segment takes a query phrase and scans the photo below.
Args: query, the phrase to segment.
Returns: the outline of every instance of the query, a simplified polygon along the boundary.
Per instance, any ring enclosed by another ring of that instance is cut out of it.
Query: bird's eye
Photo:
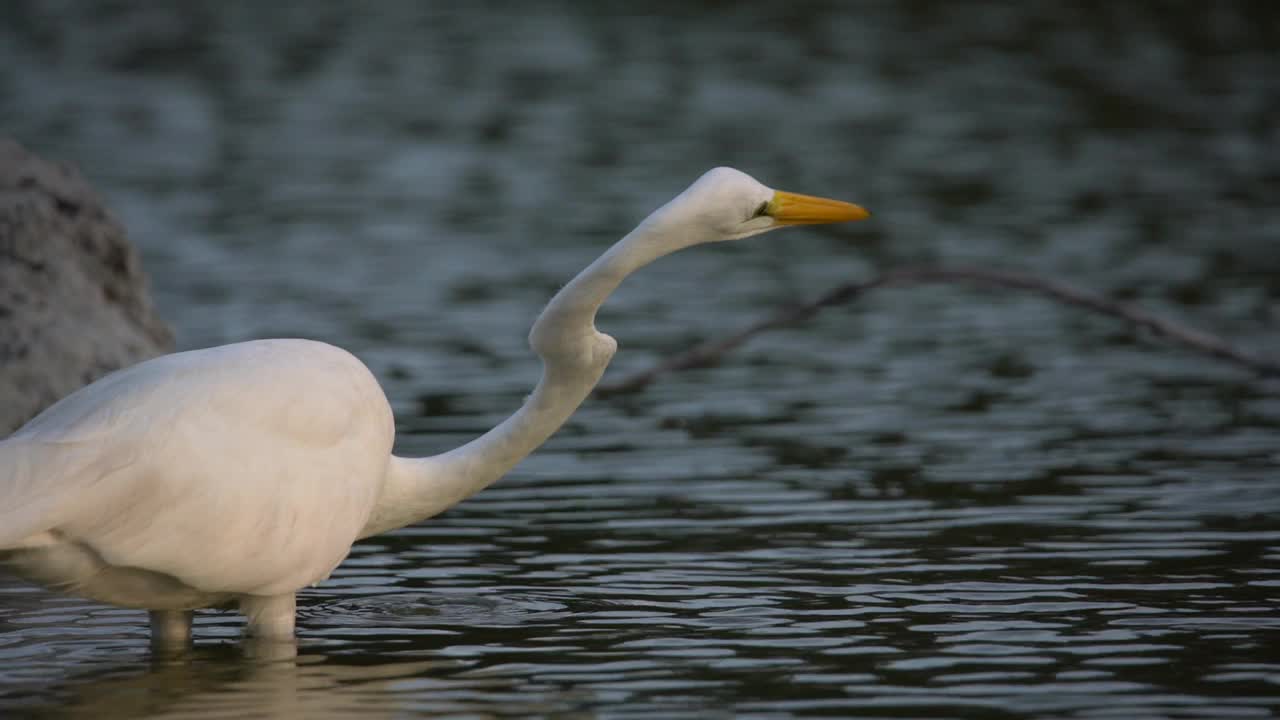
[[[761,204],[756,210],[751,219],[753,219],[765,216],[767,214],[769,203],[766,201]]]

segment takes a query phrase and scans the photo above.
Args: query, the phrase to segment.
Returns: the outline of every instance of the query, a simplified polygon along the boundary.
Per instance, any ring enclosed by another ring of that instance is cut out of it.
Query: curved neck
[[[613,338],[598,332],[593,324],[599,307],[629,274],[664,255],[696,242],[690,237],[664,230],[655,219],[658,211],[560,289],[534,323],[529,338],[530,346],[544,361],[542,377],[521,408],[491,431],[454,450],[427,458],[391,457],[380,498],[360,537],[367,537],[416,522],[441,512],[493,483],[548,439],[565,422],[594,389],[617,348]]]

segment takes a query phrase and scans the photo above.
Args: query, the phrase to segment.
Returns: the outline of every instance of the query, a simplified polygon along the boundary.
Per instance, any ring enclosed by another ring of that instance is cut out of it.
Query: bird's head
[[[871,214],[860,206],[851,203],[804,195],[769,188],[743,172],[727,167],[718,167],[707,172],[682,193],[654,215],[664,223],[677,223],[689,229],[688,244],[740,239],[790,225],[830,223],[863,220]]]

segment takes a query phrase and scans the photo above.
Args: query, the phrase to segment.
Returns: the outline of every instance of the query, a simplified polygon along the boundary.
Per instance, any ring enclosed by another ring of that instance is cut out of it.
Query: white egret
[[[744,238],[787,225],[861,220],[869,214],[858,205],[773,190],[734,169],[717,167],[652,214],[558,292],[532,326],[528,341],[544,363],[542,378],[521,408],[494,429],[457,449],[427,458],[392,456],[395,423],[384,393],[367,367],[346,351],[324,343],[298,339],[257,340],[168,355],[111,374],[57,402],[0,444],[0,561],[19,575],[54,590],[120,606],[150,610],[153,640],[163,645],[190,640],[192,609],[234,603],[248,618],[248,634],[270,638],[293,638],[296,591],[326,579],[358,540],[429,518],[490,485],[546,440],[589,395],[616,351],[616,341],[593,326],[597,309],[628,274],[662,256],[696,244]]]

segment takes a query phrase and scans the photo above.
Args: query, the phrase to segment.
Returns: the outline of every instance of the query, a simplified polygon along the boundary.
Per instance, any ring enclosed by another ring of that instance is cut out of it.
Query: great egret
[[[124,607],[149,609],[153,641],[164,644],[190,640],[192,609],[234,603],[248,617],[248,634],[281,640],[294,637],[296,591],[326,579],[358,540],[432,517],[494,482],[557,430],[593,389],[616,351],[616,341],[593,326],[597,309],[628,274],[664,255],[696,244],[744,238],[788,225],[861,220],[869,214],[857,205],[770,189],[738,170],[716,167],[647,218],[558,292],[534,323],[528,341],[545,365],[540,381],[521,408],[491,431],[455,450],[424,459],[393,456],[394,415],[377,381],[365,365],[341,348],[302,339],[257,340],[163,356],[111,374],[59,401],[0,444],[0,560],[16,573],[49,588]]]

